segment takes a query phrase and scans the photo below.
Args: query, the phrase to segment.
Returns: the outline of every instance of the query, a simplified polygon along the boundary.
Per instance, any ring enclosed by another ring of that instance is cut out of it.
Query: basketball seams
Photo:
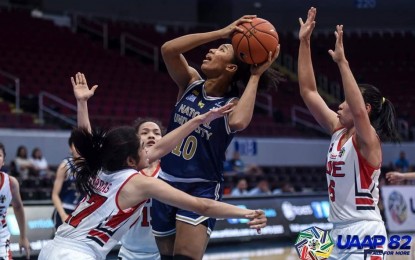
[[[253,64],[255,63],[253,57],[252,56],[252,52],[249,38],[247,37],[248,38],[247,41],[249,53],[249,58]]]
[[[260,39],[253,34],[252,36],[256,39],[259,44],[263,47],[266,52],[267,50],[267,49],[265,45],[260,41]]]
[[[262,33],[267,34],[271,36],[277,40],[278,42],[279,38],[279,37],[272,34],[268,31],[264,31],[259,29],[256,29],[257,31]]]

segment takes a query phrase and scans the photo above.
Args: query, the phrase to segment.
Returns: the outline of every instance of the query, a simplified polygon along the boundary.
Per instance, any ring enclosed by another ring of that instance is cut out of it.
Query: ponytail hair
[[[393,104],[388,100],[383,97],[378,88],[368,84],[359,84],[360,89],[365,103],[371,104],[371,110],[369,114],[369,118],[374,128],[376,129],[377,133],[382,140],[395,142],[399,142],[400,140],[399,134],[396,127],[396,121],[395,110]]]
[[[394,142],[400,142],[400,137],[398,131],[396,127],[396,114],[395,109],[393,105],[388,99],[384,99],[377,123],[379,129],[378,132],[379,136],[385,139],[386,140]]]
[[[97,129],[93,129],[91,133],[85,128],[80,128],[73,130],[72,136],[74,145],[80,156],[74,160],[76,172],[76,185],[78,190],[82,192],[90,195],[94,192],[93,181],[98,175],[100,171],[113,172],[128,168],[127,160],[129,156],[137,161],[137,165],[139,160],[138,151],[140,147],[139,139],[136,134],[134,128],[128,126],[115,128],[109,131],[105,131]]]

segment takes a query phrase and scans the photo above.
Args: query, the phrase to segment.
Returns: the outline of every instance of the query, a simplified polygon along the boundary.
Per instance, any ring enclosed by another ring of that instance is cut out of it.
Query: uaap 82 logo
[[[410,255],[412,238],[410,235],[393,235],[388,238],[382,235],[366,236],[361,241],[357,235],[349,235],[345,236],[339,235],[336,244],[339,249],[348,250],[353,249],[364,250],[365,256],[376,255]],[[383,251],[382,248],[386,248]]]

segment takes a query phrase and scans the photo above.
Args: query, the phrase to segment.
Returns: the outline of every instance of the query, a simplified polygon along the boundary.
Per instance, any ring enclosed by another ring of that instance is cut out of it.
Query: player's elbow
[[[169,57],[167,56],[172,55],[176,54],[175,48],[171,41],[167,41],[169,42],[164,43],[161,48],[161,53],[163,57]]]
[[[229,122],[229,126],[232,131],[241,131],[248,127],[250,120],[249,121],[247,120],[237,119],[239,120],[234,120],[231,122]]]
[[[357,108],[357,107],[355,108],[351,108],[351,111],[354,119],[357,120],[355,119],[359,119],[363,118],[361,119],[368,117],[368,113],[366,109],[362,108]]]

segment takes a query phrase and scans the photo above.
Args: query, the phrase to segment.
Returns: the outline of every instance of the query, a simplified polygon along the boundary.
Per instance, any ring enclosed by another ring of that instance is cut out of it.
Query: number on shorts
[[[80,206],[84,203],[88,203],[89,205],[85,207],[85,208],[78,212],[76,210],[64,221],[68,224],[76,228],[80,223],[80,222],[100,207],[107,199],[107,197],[102,196],[98,194],[92,194],[87,201],[81,202]]]
[[[174,154],[179,157],[182,156],[185,160],[189,160],[192,159],[194,155],[197,148],[197,140],[195,136],[191,135],[186,138],[186,141],[183,141],[175,147],[172,152]],[[184,142],[183,149],[182,146],[183,142]]]

